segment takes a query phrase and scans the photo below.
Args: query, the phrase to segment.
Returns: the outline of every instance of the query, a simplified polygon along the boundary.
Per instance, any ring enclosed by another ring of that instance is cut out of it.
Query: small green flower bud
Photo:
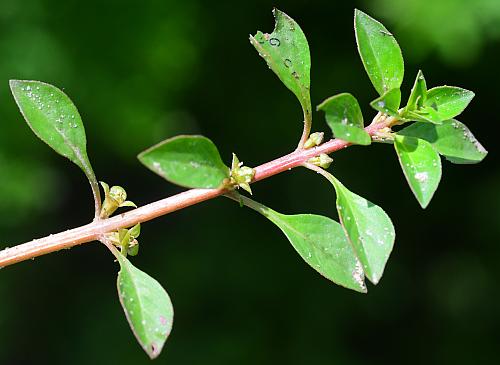
[[[243,183],[250,183],[255,173],[253,169],[249,167],[243,166],[235,170],[235,172],[233,176],[235,180],[238,184]]]
[[[320,145],[323,141],[324,136],[324,132],[314,132],[316,133],[312,133],[306,141],[304,145],[304,149],[307,149]]]
[[[250,194],[252,195],[252,191],[250,185],[248,183],[244,183],[244,182],[237,185],[246,191]]]
[[[120,241],[118,231],[114,231],[116,232],[113,232],[105,234],[107,240],[115,246],[119,247],[120,245]]]
[[[318,156],[312,158],[308,160],[308,163],[327,169],[333,161],[333,159],[329,156],[326,154],[323,153]]]
[[[117,202],[118,206],[124,202],[126,201],[127,195],[125,189],[119,186],[112,186],[109,192],[109,197]]]
[[[129,229],[121,228],[114,232],[106,233],[106,240],[110,243],[119,248],[122,255],[127,256],[127,254],[131,256],[136,256],[139,252],[139,243],[136,238],[140,236],[141,230],[141,226],[139,223]]]
[[[372,140],[377,142],[388,143],[393,143],[395,134],[394,133],[390,127],[386,127],[379,130],[372,136]]]
[[[129,245],[128,252],[127,250],[128,255],[132,256],[136,256],[138,253],[139,249],[139,245],[138,241],[134,239],[134,240],[131,241]]]
[[[231,171],[234,170],[235,170],[241,166],[242,164],[239,160],[235,154],[234,152],[232,155],[232,158]]]
[[[230,172],[230,177],[229,186],[235,186],[240,187],[251,194],[252,194],[251,189],[249,184],[252,180],[255,174],[255,170],[252,168],[243,165],[239,160],[233,152],[232,166]]]
[[[110,189],[108,183],[100,182],[103,188],[105,195],[104,201],[102,205],[100,216],[101,220],[107,218],[115,212],[118,207],[138,207],[132,202],[126,200],[127,196],[125,189],[119,186],[114,186]]]

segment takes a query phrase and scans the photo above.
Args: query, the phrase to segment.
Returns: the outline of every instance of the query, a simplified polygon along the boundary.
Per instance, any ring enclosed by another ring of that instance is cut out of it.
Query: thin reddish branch
[[[119,215],[103,220],[96,220],[86,225],[56,234],[51,235],[0,251],[0,268],[45,254],[69,248],[84,243],[103,239],[103,234],[125,227],[130,227],[136,224],[148,221],[158,217],[219,196],[228,191],[224,189],[192,189],[149,204]],[[261,180],[302,165],[311,158],[323,153],[328,154],[347,147],[350,143],[337,139],[333,139],[315,148],[298,150],[274,160],[266,163],[255,168],[254,182]],[[372,124],[364,129],[373,136],[378,130],[390,126],[393,121],[389,118]]]

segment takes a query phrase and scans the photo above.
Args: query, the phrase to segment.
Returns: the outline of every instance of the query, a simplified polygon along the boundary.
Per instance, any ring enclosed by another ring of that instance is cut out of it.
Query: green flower
[[[129,255],[134,256],[138,254],[139,248],[139,244],[136,238],[140,236],[140,224],[138,224],[129,229],[120,228],[117,231],[106,234],[107,240],[115,246],[120,248],[121,253],[125,256]]]
[[[115,212],[118,207],[132,207],[137,208],[135,203],[126,200],[127,196],[126,190],[119,186],[114,186],[109,189],[109,185],[101,181],[100,183],[103,188],[105,194],[105,198],[101,209],[100,218],[103,219],[107,218]]]
[[[245,166],[243,166],[243,162],[240,162],[236,155],[233,152],[233,157],[230,174],[230,180],[228,185],[233,186],[240,187],[251,194],[252,192],[249,184],[252,180],[255,174],[255,169]]]

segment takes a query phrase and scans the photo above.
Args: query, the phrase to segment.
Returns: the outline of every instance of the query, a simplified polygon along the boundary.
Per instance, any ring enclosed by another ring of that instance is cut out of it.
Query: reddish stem
[[[0,251],[0,268],[19,262],[63,249],[67,249],[80,244],[103,239],[104,234],[122,228],[132,226],[213,198],[226,193],[226,189],[192,189],[107,219],[96,220],[86,225],[25,243],[17,246]],[[337,139],[333,139],[317,147],[309,149],[299,149],[291,153],[259,166],[255,168],[255,175],[252,183],[302,165],[311,158],[323,153],[329,154],[349,146],[350,143]],[[372,124],[364,129],[371,135],[376,134],[378,130],[390,126],[394,121],[390,118],[381,118],[380,122]]]

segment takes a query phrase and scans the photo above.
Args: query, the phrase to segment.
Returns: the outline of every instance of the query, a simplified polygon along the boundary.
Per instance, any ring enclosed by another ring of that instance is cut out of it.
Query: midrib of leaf
[[[275,222],[278,221],[303,239],[313,243],[316,246],[315,242],[310,240],[310,235],[305,235],[291,226],[285,221],[281,220],[279,214],[276,212],[275,216],[269,213],[271,209],[266,207],[263,205],[244,196],[240,196],[234,199],[237,201],[240,199],[249,207],[254,210],[260,213],[270,220]]]
[[[400,144],[405,153],[406,157],[410,160],[410,167],[416,165],[416,161],[413,158],[411,153],[407,150],[405,145],[403,144],[405,143],[400,142]],[[401,158],[401,156],[400,158],[399,153],[397,153],[400,160],[402,163]],[[421,139],[414,137],[418,140],[422,140]],[[407,178],[409,180],[410,180],[408,176]],[[395,151],[398,152],[400,151]],[[406,177],[406,174],[405,175]]]
[[[198,161],[191,161],[187,163],[189,164],[193,162],[199,164],[200,167],[204,167],[219,171],[219,168],[215,165],[209,162],[203,161],[204,162]],[[180,166],[184,166],[186,164],[182,162],[177,161],[179,160],[174,160],[173,162],[172,160],[172,165]],[[194,166],[193,168],[195,168]]]
[[[304,86],[302,84],[298,79],[292,77],[293,83],[298,86],[301,91],[300,100],[301,98],[301,104],[305,118],[311,118],[311,113],[310,108],[311,110],[310,101],[307,97],[303,96],[308,93],[308,89]],[[271,52],[267,52],[257,40],[252,36],[251,37],[252,43],[258,47],[260,52],[267,55],[267,59],[266,57],[264,61],[268,62],[268,58],[274,66],[274,68],[279,67],[275,60],[272,56]],[[307,105],[304,107],[303,102]],[[301,74],[300,77],[304,77]]]
[[[325,177],[334,187],[337,194],[337,198],[343,197],[346,205],[342,206],[342,209],[349,210],[351,216],[354,221],[355,225],[355,231],[359,240],[360,234],[358,228],[359,224],[359,220],[357,219],[357,215],[353,214],[353,211],[355,211],[350,203],[350,199],[346,197],[342,189],[343,185],[332,175],[326,171],[322,169],[315,166],[306,165],[305,167],[310,169],[318,173]],[[354,252],[356,257],[359,261],[359,255],[358,251],[355,246],[352,239],[348,233],[343,220],[342,216],[339,212],[338,214],[342,224],[341,225],[349,243]],[[361,242],[361,246],[363,250],[362,253],[365,259],[370,265],[370,271],[372,270],[371,265],[366,254],[365,249],[363,242]]]
[[[369,48],[371,52],[376,64],[380,74],[381,75],[380,80],[382,83],[382,85],[384,93],[388,91],[387,88],[387,87],[384,82],[384,74],[382,66],[375,54],[370,37],[368,37],[368,32],[365,31],[364,28],[362,30],[367,36]]]
[[[342,189],[338,189],[337,194],[343,197],[346,204],[341,208],[344,210],[348,210],[355,224],[355,231],[359,240],[360,235],[359,226],[359,221],[357,215],[353,214],[354,209],[352,207],[350,203],[350,199],[343,193]],[[350,244],[357,256],[359,255],[354,244],[352,239],[348,233],[343,219],[341,214],[339,212],[339,218],[343,224],[341,225]],[[367,262],[368,258],[364,251],[365,247],[361,241],[361,245],[363,248],[363,257],[364,255]],[[333,180],[328,179],[333,183],[335,187],[336,186]],[[335,183],[339,183],[338,181]]]
[[[96,218],[99,213],[100,207],[100,195],[99,188],[95,174],[92,169],[88,163],[88,157],[86,158],[83,157],[79,149],[69,140],[67,136],[64,132],[55,126],[55,129],[59,135],[63,138],[64,142],[68,145],[73,152],[75,156],[82,165],[83,170],[88,179],[91,186],[92,191],[94,198],[95,206],[95,210]]]
[[[450,98],[448,101],[441,103],[438,104],[440,109],[446,106],[453,105],[460,103],[466,98],[462,96],[461,96],[455,99],[454,100]],[[435,100],[436,97],[432,98]]]
[[[307,234],[303,234],[292,226],[290,226],[287,222],[280,219],[278,214],[276,214],[277,219],[273,217],[267,212],[271,209],[267,208],[264,208],[264,210],[259,212],[275,223],[278,222],[284,225],[288,229],[301,238],[306,241],[313,246],[319,251],[321,251],[322,247],[318,245],[316,241],[311,238],[311,235]],[[326,254],[331,257],[334,257],[332,253],[328,252]],[[319,258],[317,255],[316,258],[319,262]],[[336,258],[334,261],[337,262]]]
[[[271,220],[277,221],[284,225],[285,226],[294,233],[299,236],[303,239],[308,241],[309,242],[310,242],[317,247],[316,242],[310,239],[310,235],[305,235],[298,231],[287,223],[287,222],[280,219],[278,214],[276,219],[270,217],[269,215],[265,214],[265,216]]]
[[[315,247],[316,250],[321,251],[322,247],[313,239],[312,240],[311,235],[307,234],[303,234],[299,231],[297,231],[294,227],[289,225],[287,222],[280,219],[278,214],[275,215],[279,218],[273,218],[266,212],[260,212],[270,220],[277,225],[277,221],[278,222],[283,225],[288,229],[311,245]],[[330,257],[337,263],[338,261],[336,257],[335,257],[332,252],[323,252],[323,255],[326,255]],[[315,255],[315,258],[320,266],[324,265],[322,264],[323,260],[320,260],[320,256]],[[284,232],[287,237],[290,236],[285,232]],[[278,226],[280,229],[282,227]],[[350,245],[352,245],[349,240]]]
[[[140,297],[141,296],[136,293],[139,293],[138,287],[136,285],[135,280],[131,280],[134,291],[136,294],[136,299],[139,304],[140,308],[139,324],[141,327],[143,334],[144,332],[149,340],[149,336],[147,335],[147,331],[144,331],[144,327],[142,323],[142,320],[144,320],[143,309],[142,311],[143,306]],[[137,338],[139,338],[138,332],[134,327],[132,319],[133,318],[129,318],[129,314],[127,310],[125,310],[125,313],[130,322],[131,326],[132,324],[133,331]],[[126,266],[126,270],[128,273],[130,278],[134,278],[133,277],[131,270],[129,270],[128,265],[127,263],[121,260],[119,260],[125,264],[121,266],[123,271],[124,267],[125,266]]]
[[[84,168],[84,171],[87,176],[93,176],[93,172],[91,175],[90,170],[91,170],[87,163],[87,160],[83,158],[82,154],[81,154],[79,149],[69,140],[67,136],[63,131],[56,127],[55,128],[56,130],[63,139],[66,144],[68,145],[75,155],[80,163],[82,164],[82,168]]]

